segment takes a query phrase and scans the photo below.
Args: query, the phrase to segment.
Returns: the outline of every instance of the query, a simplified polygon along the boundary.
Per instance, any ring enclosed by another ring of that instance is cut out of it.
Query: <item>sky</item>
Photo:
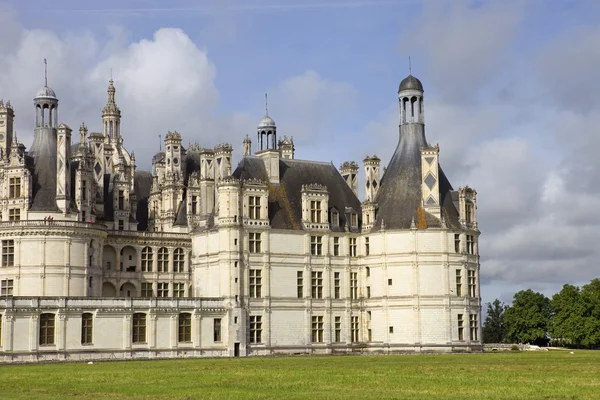
[[[409,55],[413,74],[424,83],[426,139],[440,145],[440,162],[455,189],[468,185],[477,190],[481,264],[481,292],[484,303],[498,298],[508,304],[516,291],[530,288],[550,296],[567,283],[582,285],[600,276],[600,200],[600,134],[600,1],[506,0],[493,1],[431,0],[219,0],[105,0],[99,3],[76,0],[0,0],[0,97],[14,104],[18,139],[29,147],[33,141],[34,95],[44,82],[44,58],[48,59],[48,82],[59,98],[59,120],[73,127],[75,142],[79,125],[84,121],[92,132],[101,129],[101,112],[107,98],[106,90],[111,74],[115,82],[117,103],[122,110],[122,133],[126,149],[135,152],[138,169],[149,169],[152,155],[159,151],[159,136],[176,129],[188,141],[208,148],[225,141],[233,145],[235,158],[239,159],[245,134],[255,139],[256,125],[265,112],[264,93],[268,93],[268,113],[277,122],[279,138],[294,136],[297,158],[340,163],[353,160],[361,165],[365,155],[378,155],[386,166],[398,141],[397,87],[409,71]]]

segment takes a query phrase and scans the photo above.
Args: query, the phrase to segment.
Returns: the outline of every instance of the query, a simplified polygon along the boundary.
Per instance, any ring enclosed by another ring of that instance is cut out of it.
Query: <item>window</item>
[[[339,215],[338,211],[334,210],[332,210],[331,213],[331,225],[334,227],[338,227],[339,225]]]
[[[0,282],[1,287],[0,288],[0,294],[2,297],[6,297],[13,296],[14,279],[5,279]]]
[[[221,319],[219,318],[215,318],[213,321],[213,338],[214,342],[220,342],[221,340]]]
[[[315,299],[322,299],[323,297],[323,273],[321,272],[317,272],[313,271],[311,274],[311,280],[312,298]]]
[[[470,340],[475,341],[479,340],[478,339],[478,327],[477,314],[470,314]]]
[[[159,282],[157,285],[157,297],[168,297],[168,283],[164,282]]]
[[[334,272],[334,298],[336,299],[340,299],[341,291],[341,285],[340,272]]]
[[[118,210],[124,210],[124,191],[120,190],[118,193]]]
[[[180,313],[178,320],[178,342],[191,342],[191,313]]]
[[[250,232],[249,235],[249,251],[252,253],[260,253],[261,251],[261,233],[256,233]]]
[[[21,178],[19,177],[11,177],[9,180],[9,197],[12,198],[17,198],[21,196]]]
[[[82,222],[86,222],[86,212],[84,211],[82,211],[81,218],[82,218]]]
[[[174,250],[173,259],[173,266],[174,272],[184,272],[184,263],[185,265],[184,256],[184,251],[182,248],[178,248]]]
[[[257,344],[262,343],[262,316],[250,316],[250,344]]]
[[[388,286],[392,286],[393,282],[393,280],[392,279],[388,279]]]
[[[40,315],[39,345],[54,345],[55,339],[55,314],[49,313],[45,313]]]
[[[142,272],[152,272],[153,268],[153,253],[152,248],[148,247],[144,247],[142,250],[141,257],[141,268]]]
[[[357,299],[358,297],[358,273],[356,272],[351,272],[350,275],[350,281],[351,299]]]
[[[366,275],[366,277],[370,277],[370,267],[365,267]]]
[[[132,326],[132,343],[146,343],[146,313],[134,313],[133,317]]]
[[[320,236],[311,236],[311,255],[322,255],[322,237]]]
[[[92,344],[93,324],[93,313],[84,313],[82,315],[81,338],[81,344]]]
[[[354,342],[358,342],[359,340],[359,317],[357,316],[352,316],[351,319],[351,341]]]
[[[249,218],[252,219],[260,219],[260,197],[256,196],[249,196]]]
[[[392,334],[394,333],[394,328],[393,326],[389,326],[389,333]]]
[[[184,283],[174,283],[173,286],[173,297],[180,297],[178,298],[184,297],[185,293],[185,288]]]
[[[124,222],[123,220],[119,220],[118,223],[118,229],[119,231],[123,231],[124,229]]]
[[[323,316],[312,316],[312,342],[315,343],[322,343],[324,340],[324,327]]]
[[[458,314],[457,318],[458,334],[458,339],[459,341],[463,341],[464,339],[464,325],[463,314]]]
[[[370,286],[367,286],[366,289],[367,294],[366,297],[369,298],[371,297],[371,290]]]
[[[469,202],[466,202],[465,205],[465,219],[467,223],[471,223],[473,220],[473,204]]]
[[[471,297],[475,297],[477,296],[476,289],[476,282],[475,271],[473,270],[469,270],[467,271],[468,275],[468,284],[469,296]]]
[[[303,298],[303,271],[297,271],[297,297],[299,298]]]
[[[192,215],[196,215],[197,213],[197,202],[198,204],[197,196],[192,196],[191,203]]]
[[[356,257],[357,255],[357,243],[356,245],[357,239],[355,238],[349,238],[349,248],[350,256],[352,257]]]
[[[474,240],[474,236],[472,235],[467,235],[467,253],[470,254],[475,254],[475,250],[474,245],[475,241]]]
[[[249,296],[253,298],[258,298],[262,297],[262,275],[261,277],[262,271],[259,269],[249,269]]]
[[[352,227],[356,227],[358,226],[358,222],[357,215],[356,213],[351,213],[351,225]]]
[[[339,237],[334,237],[333,240],[333,255],[335,256],[339,256]]]
[[[462,276],[461,271],[460,269],[456,269],[456,295],[458,296],[462,296]]]
[[[365,237],[365,256],[368,256],[370,253],[370,244],[368,236],[366,239]]]
[[[310,221],[316,223],[321,223],[321,202],[319,201],[310,201]]]
[[[141,296],[144,297],[153,297],[153,284],[149,282],[142,282],[141,285]]]
[[[2,345],[2,314],[0,314],[0,348]]]
[[[83,180],[81,183],[81,200],[83,201],[87,200],[87,181]]]
[[[334,341],[338,343],[341,342],[341,318],[340,316],[336,316],[334,320]]]
[[[14,208],[9,210],[9,221],[20,221],[20,209],[16,208]]]
[[[2,243],[2,266],[5,267],[13,266],[14,264],[14,240],[3,240]]]
[[[460,253],[460,234],[455,234],[454,237],[454,241],[455,251],[456,253]]]
[[[161,247],[158,252],[158,256],[157,271],[160,272],[167,272],[168,270],[168,264],[169,258],[168,249],[164,247]]]

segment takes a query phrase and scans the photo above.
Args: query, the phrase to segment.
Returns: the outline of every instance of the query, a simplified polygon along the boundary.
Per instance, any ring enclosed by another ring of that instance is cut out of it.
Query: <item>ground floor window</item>
[[[262,316],[250,316],[250,343],[255,344],[262,343]]]
[[[54,345],[55,341],[55,314],[48,313],[40,314],[39,345]]]
[[[221,319],[219,318],[215,318],[213,322],[213,336],[214,342],[220,342],[221,340]]]
[[[146,343],[146,313],[136,313],[133,315],[132,330],[132,343]]]
[[[323,316],[312,316],[312,342],[315,343],[322,343],[324,340],[324,327]]]
[[[478,325],[477,314],[470,314],[470,338],[473,342],[478,340]]]
[[[92,344],[93,324],[93,313],[84,313],[82,316],[81,340],[81,344]]]
[[[178,334],[179,342],[191,342],[191,313],[179,313],[179,319]]]
[[[359,317],[357,316],[352,316],[351,319],[351,341],[354,342],[358,342],[359,340]]]

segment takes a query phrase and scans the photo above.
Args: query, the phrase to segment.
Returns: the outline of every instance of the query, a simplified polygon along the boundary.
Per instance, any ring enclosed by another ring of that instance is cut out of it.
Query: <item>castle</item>
[[[329,163],[296,159],[293,138],[278,139],[277,126],[268,113],[259,121],[254,154],[249,136],[243,142],[243,159],[232,168],[232,146],[224,143],[207,149],[193,143],[184,148],[179,132],[168,132],[163,149],[152,158],[152,172],[136,170],[135,155],[126,150],[112,78],[108,87],[108,101],[102,112],[101,132],[90,132],[84,123],[79,128],[79,140],[74,145],[71,127],[58,123],[58,97],[46,82],[34,97],[35,135],[29,152],[13,133],[14,111],[10,103],[0,102],[0,235],[2,258],[0,269],[0,361],[268,355],[282,353],[324,354],[348,352],[453,351],[478,351],[482,349],[476,192],[467,186],[454,191],[439,164],[439,148],[425,141],[423,85],[411,74],[399,84],[399,143],[383,174],[378,156],[364,158],[365,200],[358,200],[358,163],[345,161],[339,170]]]

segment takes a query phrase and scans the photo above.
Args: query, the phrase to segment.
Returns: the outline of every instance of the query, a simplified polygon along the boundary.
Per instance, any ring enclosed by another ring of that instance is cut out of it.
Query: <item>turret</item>
[[[0,159],[4,159],[8,158],[12,144],[13,132],[14,115],[14,111],[9,101],[8,100],[5,106],[4,101],[0,99]]]
[[[108,143],[112,142],[119,143],[118,140],[121,136],[120,129],[121,112],[115,101],[115,96],[116,90],[114,86],[114,82],[111,78],[107,91],[108,95],[108,100],[102,112],[103,130],[105,141]]]
[[[293,136],[289,139],[285,135],[283,140],[279,140],[278,144],[281,158],[284,159],[294,159],[295,149],[293,140]]]
[[[375,154],[371,157],[367,156],[363,161],[364,162],[365,178],[365,196],[366,200],[371,202],[375,200],[380,184],[380,160]]]
[[[70,161],[71,157],[70,153],[71,147],[71,134],[72,130],[66,124],[62,124],[58,127],[57,134],[57,162],[56,169],[57,173],[56,184],[56,201],[60,210],[65,214],[69,211],[71,199],[70,192],[71,179],[70,166]]]
[[[348,185],[352,190],[358,198],[358,164],[353,161],[347,162],[349,161],[343,163],[340,167],[340,172],[342,176]]]

